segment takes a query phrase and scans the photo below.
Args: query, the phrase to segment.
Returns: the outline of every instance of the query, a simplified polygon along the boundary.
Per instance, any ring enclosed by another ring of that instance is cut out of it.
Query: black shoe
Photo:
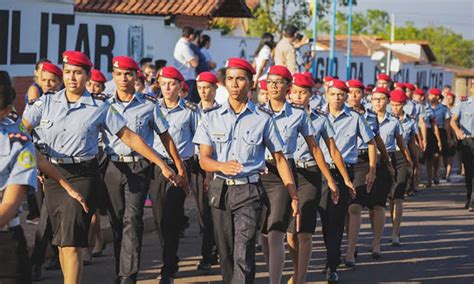
[[[325,268],[322,270],[321,271],[322,274],[326,275],[328,273],[329,269],[328,270],[328,265],[326,264]]]
[[[468,200],[465,205],[464,208],[467,209],[469,208],[470,204],[470,200]]]
[[[92,252],[92,257],[98,257],[102,256],[103,252],[104,251],[106,247],[106,243],[104,242],[102,247],[100,251],[96,252]]]
[[[372,252],[371,255],[373,259],[377,260],[381,258],[382,257],[382,253],[380,252]]]
[[[210,263],[212,265],[217,265],[219,264],[218,257],[219,256],[215,255],[211,258]]]
[[[356,266],[355,262],[346,260],[344,260],[344,263],[346,267],[350,268],[354,268]]]
[[[174,282],[174,278],[172,278],[168,276],[161,276],[159,282],[159,284],[173,284]]]
[[[210,273],[210,272],[212,268],[210,263],[206,261],[202,261],[204,260],[200,261],[200,262],[197,267],[197,270],[206,274]]]
[[[357,258],[358,254],[358,247],[356,247],[355,250],[354,254],[354,258]]]
[[[440,183],[439,178],[435,178],[434,180],[434,184],[437,185],[441,184]]]
[[[329,283],[338,283],[339,279],[337,272],[335,271],[328,270],[326,274],[326,279],[328,282]]]
[[[60,268],[59,259],[55,257],[52,257],[48,264],[44,265],[44,269],[49,271],[54,270],[59,270]]]
[[[123,284],[134,284],[136,283],[136,279],[135,281],[134,277],[120,277],[120,282],[118,283]]]
[[[42,280],[42,266],[40,265],[33,265],[32,268],[32,281],[38,282]]]

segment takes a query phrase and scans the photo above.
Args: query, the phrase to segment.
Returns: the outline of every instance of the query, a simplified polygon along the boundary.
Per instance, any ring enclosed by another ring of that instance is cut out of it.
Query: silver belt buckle
[[[57,163],[61,163],[60,164],[64,162],[64,159],[62,158],[58,158],[57,161]]]
[[[232,186],[236,185],[236,183],[235,179],[226,179],[226,184]]]

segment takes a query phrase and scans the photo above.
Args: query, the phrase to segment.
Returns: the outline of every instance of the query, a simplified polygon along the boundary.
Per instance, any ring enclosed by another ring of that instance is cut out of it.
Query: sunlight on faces
[[[78,95],[82,95],[85,89],[86,84],[89,80],[90,76],[83,67],[74,65],[64,64],[63,73],[63,78],[65,87],[67,92]]]
[[[405,103],[403,103],[391,101],[390,103],[391,107],[391,111],[394,115],[398,116],[402,114]]]
[[[328,93],[327,91],[326,97],[331,108],[334,108],[338,110],[342,109],[347,98],[347,94],[342,90],[335,88],[331,87],[333,88],[328,88]]]
[[[103,83],[91,80],[90,79],[87,83],[87,90],[91,93],[102,93],[105,89],[105,87]]]
[[[362,100],[364,96],[363,90],[359,88],[349,88],[349,91],[347,101],[348,103],[351,107],[358,106],[360,105]]]
[[[112,73],[113,75],[113,79],[118,90],[126,92],[130,92],[135,89],[135,81],[137,80],[137,76],[136,71],[132,70],[127,70],[116,68],[114,68]]]
[[[159,80],[160,89],[161,89],[163,97],[166,99],[171,100],[177,100],[180,96],[181,89],[182,85],[180,81],[175,79],[163,77],[161,75],[158,80]]]
[[[201,99],[201,100],[208,101],[214,101],[215,96],[216,94],[217,86],[214,84],[208,82],[202,81],[200,82],[196,82],[198,92]]]
[[[381,93],[373,93],[372,96],[372,106],[375,112],[385,112],[386,107],[388,102],[388,98],[385,94]]]
[[[268,92],[269,91],[265,90],[260,89],[257,97],[259,105],[260,104],[266,104],[269,100]]]
[[[388,90],[389,86],[389,82],[388,82],[384,80],[378,80],[377,83],[377,87],[383,88],[387,88]]]
[[[43,92],[52,91],[56,91],[60,88],[62,81],[59,77],[52,73],[45,71],[44,70],[41,74],[40,85],[43,91]]]
[[[267,80],[267,87],[269,98],[270,99],[284,99],[288,92],[289,84],[288,82],[283,76],[271,74],[272,75],[268,75]]]
[[[295,104],[307,106],[308,105],[312,95],[310,89],[294,85],[292,85],[290,94],[290,98],[291,102],[295,103]]]
[[[227,68],[226,71],[225,85],[231,99],[237,100],[239,101],[247,99],[247,95],[251,89],[253,85],[253,81],[248,77],[248,72],[242,69],[232,68]]]

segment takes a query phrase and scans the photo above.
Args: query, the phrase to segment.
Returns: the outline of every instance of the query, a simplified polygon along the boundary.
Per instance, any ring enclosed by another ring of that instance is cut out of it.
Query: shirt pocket
[[[135,117],[134,122],[134,130],[139,136],[144,137],[145,137],[148,120],[146,118],[142,117]]]
[[[172,137],[176,144],[178,144],[182,143],[185,138],[186,126],[185,124],[181,123],[173,123],[172,125],[171,123],[169,130]]]
[[[250,161],[255,161],[259,152],[259,147],[261,147],[263,140],[263,138],[262,133],[256,133],[248,131],[243,136],[243,149],[239,149],[239,153],[240,153],[247,156],[247,160]]]
[[[211,140],[213,145],[212,145],[215,150],[215,151],[219,156],[225,154],[230,136],[228,132],[223,131],[221,132],[211,132],[210,137]]]
[[[36,131],[41,140],[43,140],[46,142],[51,143],[56,135],[56,133],[54,133],[54,128],[52,127],[56,124],[53,121],[45,119],[41,119],[40,123],[36,129]]]

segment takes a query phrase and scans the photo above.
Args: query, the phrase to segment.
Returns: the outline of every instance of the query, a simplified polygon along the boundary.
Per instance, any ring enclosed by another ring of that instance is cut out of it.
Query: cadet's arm
[[[385,161],[389,161],[390,158],[387,151],[384,143],[380,135],[375,135],[374,140],[375,140],[375,144],[377,148],[381,154],[383,160],[384,159]],[[376,161],[376,158],[375,159]]]
[[[234,160],[229,161],[225,162],[221,162],[217,161],[212,158],[212,146],[203,144],[200,144],[200,165],[202,169],[208,173],[220,172],[226,175],[232,176],[236,175],[242,171],[243,167],[238,161]]]
[[[2,200],[0,204],[0,227],[4,226],[18,214],[18,210],[25,195],[28,189],[28,186],[24,185],[12,184],[14,185],[9,185],[5,188]]]
[[[279,173],[283,183],[286,187],[292,200],[298,200],[298,197],[295,184],[291,170],[287,160],[282,152],[283,151],[280,151],[272,153],[272,155],[274,159]]]
[[[419,167],[418,156],[418,155],[415,142],[415,137],[417,136],[412,136],[409,141],[408,146],[409,150],[410,150],[412,157],[413,155],[412,160],[414,164],[414,167],[417,168]]]
[[[423,151],[427,150],[426,149],[427,137],[427,128],[426,123],[423,117],[420,117],[419,122],[419,126],[421,135],[422,143],[420,146],[421,146]]]
[[[463,131],[458,127],[457,123],[458,117],[459,119],[458,115],[454,114],[453,114],[450,121],[450,125],[452,129],[453,129],[456,136],[459,140],[462,140],[464,135]]]
[[[439,150],[443,150],[440,148],[442,148],[441,139],[439,129],[436,123],[431,124],[433,125],[434,133],[436,138],[438,142]]]
[[[159,135],[160,139],[170,157],[171,157],[177,168],[179,176],[186,177],[186,173],[184,165],[182,160],[179,154],[177,147],[168,131],[165,132],[160,134]]]
[[[40,96],[39,92],[37,88],[33,86],[30,86],[27,92],[28,101],[35,100],[33,99],[38,99]]]
[[[327,180],[329,184],[334,184],[336,183],[332,176],[330,171],[327,165],[321,150],[316,141],[315,140],[314,136],[310,135],[312,136],[306,136],[304,137],[308,145],[312,155],[316,162],[321,172]],[[348,177],[348,175],[344,165],[342,166],[347,176]],[[348,178],[347,181],[351,182],[350,181],[350,179]],[[344,179],[346,182],[346,178],[344,176]],[[342,175],[342,170],[341,173]]]
[[[450,145],[451,141],[451,134],[450,119],[445,119],[444,124],[447,134],[447,145]]]
[[[375,175],[377,160],[377,153],[376,142],[375,138],[368,142],[368,147],[369,167],[369,173],[374,173]],[[383,143],[383,148],[386,154],[387,158],[387,164],[389,164],[389,157],[385,147]],[[376,137],[378,136],[380,139],[380,137],[378,134]],[[378,142],[377,145],[378,147]]]
[[[330,152],[330,154],[336,166],[343,177],[345,181],[347,180],[351,181],[348,173],[342,156],[336,145],[336,144],[333,138],[329,138],[324,140]]]
[[[410,169],[413,168],[413,164],[410,153],[407,148],[403,139],[403,136],[401,135],[396,135],[396,142],[401,152],[403,153],[408,164]]]

